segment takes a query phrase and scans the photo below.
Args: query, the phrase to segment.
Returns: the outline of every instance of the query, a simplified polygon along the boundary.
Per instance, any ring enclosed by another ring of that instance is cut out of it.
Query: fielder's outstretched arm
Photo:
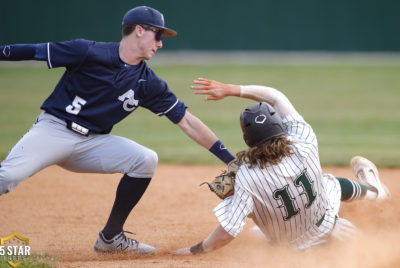
[[[0,46],[0,61],[12,61],[35,60],[39,60],[44,61],[46,58],[46,44],[45,43],[41,44],[16,44],[12,45]]]
[[[210,128],[209,128],[198,118],[186,110],[185,114],[181,121],[177,124],[185,134],[202,146],[211,152],[215,155],[222,161],[227,164],[233,161],[235,158],[225,147]]]
[[[199,78],[194,81],[195,86],[190,87],[195,90],[195,94],[203,94],[208,95],[204,100],[220,100],[224,98],[229,96],[233,96],[251,99],[260,102],[266,102],[273,106],[280,116],[283,117],[289,114],[295,113],[296,111],[294,107],[287,97],[281,92],[273,88],[264,86],[252,85],[244,85],[225,84],[214,80],[210,80],[205,78]]]
[[[214,231],[205,239],[191,248],[182,248],[172,253],[172,254],[177,255],[188,255],[204,253],[210,252],[222,247],[226,245],[231,242],[234,238],[234,237],[224,230],[224,228],[220,225],[218,225]]]
[[[190,113],[190,112],[186,110],[185,114],[182,120],[177,124],[185,134],[198,143],[207,149],[210,149],[211,147],[218,139],[216,135],[198,118]]]

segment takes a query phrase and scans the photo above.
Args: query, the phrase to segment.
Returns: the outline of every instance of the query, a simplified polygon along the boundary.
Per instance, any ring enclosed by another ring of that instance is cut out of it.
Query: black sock
[[[359,199],[363,199],[367,191],[367,190],[371,190],[366,186],[354,181],[344,178],[337,178],[340,184],[342,193],[341,196],[341,201],[351,201]]]
[[[110,239],[123,230],[123,226],[127,218],[131,211],[138,202],[146,190],[150,182],[151,178],[137,178],[131,177],[124,175],[121,180],[118,186],[116,193],[116,197],[113,205],[112,210],[106,225],[102,232],[106,239]]]

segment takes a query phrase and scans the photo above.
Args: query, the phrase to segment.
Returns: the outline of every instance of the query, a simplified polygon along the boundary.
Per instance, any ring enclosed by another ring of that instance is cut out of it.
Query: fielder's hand
[[[235,176],[238,171],[240,167],[240,161],[239,163],[238,159],[236,159],[232,160],[232,161],[228,163],[228,173],[234,173]]]
[[[215,177],[215,179],[211,182],[203,182],[200,186],[204,184],[207,184],[212,192],[214,192],[220,199],[224,199],[234,194],[235,174],[236,173],[224,171],[221,175]]]

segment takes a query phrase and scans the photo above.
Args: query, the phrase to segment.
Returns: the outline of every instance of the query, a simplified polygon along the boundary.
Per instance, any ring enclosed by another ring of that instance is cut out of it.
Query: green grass
[[[239,115],[242,109],[253,102],[249,100],[231,98],[216,102],[203,102],[203,96],[194,95],[189,87],[194,79],[200,76],[227,82],[241,84],[256,84],[267,85],[282,90],[292,101],[297,109],[312,126],[318,137],[321,163],[332,165],[347,165],[352,155],[361,154],[376,162],[380,166],[399,166],[400,152],[400,65],[360,65],[350,64],[318,65],[241,65],[162,65],[152,66],[156,73],[165,80],[178,97],[187,104],[190,111],[210,127],[233,153],[245,148],[239,124]],[[40,111],[39,107],[55,86],[63,70],[49,70],[45,67],[8,67],[0,65],[0,159],[5,157],[8,151],[29,128]],[[125,136],[153,149],[159,154],[160,162],[219,164],[219,160],[184,135],[177,126],[171,124],[167,118],[161,118],[142,108],[114,127],[113,134]]]
[[[55,267],[55,266],[59,261],[57,258],[47,254],[40,255],[38,254],[32,254],[34,255],[26,256],[24,259],[17,267],[20,268],[48,268]],[[12,267],[4,258],[0,258],[0,268],[10,268]],[[14,263],[16,262],[15,260]]]

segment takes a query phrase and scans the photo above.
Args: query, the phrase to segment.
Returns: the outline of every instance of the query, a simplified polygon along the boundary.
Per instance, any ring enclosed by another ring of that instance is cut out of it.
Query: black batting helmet
[[[240,116],[240,122],[243,134],[243,138],[246,143],[249,147],[252,147],[260,145],[273,138],[281,135],[285,135],[286,133],[283,127],[281,118],[270,105],[264,102],[259,102],[261,103],[254,104],[248,107],[243,110]]]

